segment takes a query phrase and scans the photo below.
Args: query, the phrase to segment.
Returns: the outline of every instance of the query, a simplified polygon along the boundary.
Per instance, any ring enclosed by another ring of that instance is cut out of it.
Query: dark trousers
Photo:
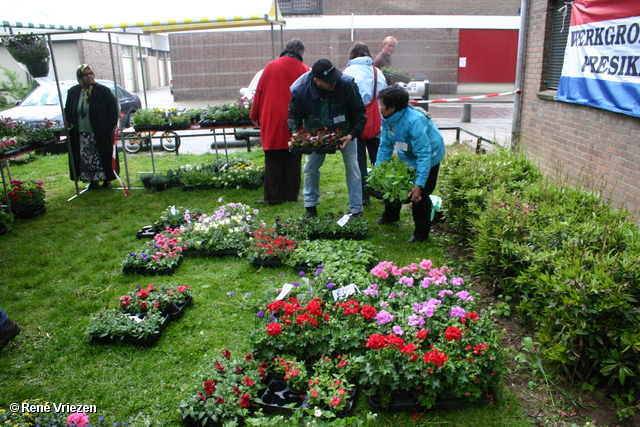
[[[440,165],[439,164],[431,168],[428,178],[423,189],[421,201],[412,203],[412,214],[414,222],[414,231],[413,235],[417,238],[422,239],[428,238],[431,226],[431,217],[432,203],[429,195],[434,191],[436,184]],[[398,200],[392,203],[385,201],[385,209],[382,216],[383,220],[389,222],[395,222],[399,221],[402,204]]]
[[[377,138],[366,140],[362,140],[359,138],[357,139],[358,151],[357,157],[362,181],[362,199],[365,203],[370,201],[370,196],[366,190],[366,179],[368,175],[367,168],[367,152],[368,152],[371,165],[374,165],[376,161],[379,144],[379,139]]]
[[[300,190],[301,182],[301,154],[293,154],[286,148],[281,150],[265,150],[264,200],[270,202],[297,201]]]

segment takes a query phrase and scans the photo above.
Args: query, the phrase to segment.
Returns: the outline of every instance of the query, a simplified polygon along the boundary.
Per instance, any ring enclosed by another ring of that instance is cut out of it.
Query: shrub
[[[496,150],[486,155],[480,156],[469,150],[459,149],[449,151],[442,164],[438,185],[439,191],[442,196],[443,215],[450,224],[462,232],[468,234],[471,229],[470,221],[487,207],[486,201],[491,193],[501,188],[508,192],[519,191],[533,183],[539,181],[542,175],[532,162],[522,156],[507,150]]]

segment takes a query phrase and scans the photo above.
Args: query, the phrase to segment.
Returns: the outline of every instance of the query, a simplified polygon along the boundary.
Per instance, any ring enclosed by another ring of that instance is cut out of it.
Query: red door
[[[518,30],[483,30],[461,29],[459,40],[459,56],[458,83],[515,83],[518,37]]]

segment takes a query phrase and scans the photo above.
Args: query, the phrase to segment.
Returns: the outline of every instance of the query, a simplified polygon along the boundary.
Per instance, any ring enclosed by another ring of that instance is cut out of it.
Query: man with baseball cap
[[[320,59],[314,63],[311,70],[300,77],[291,86],[292,96],[289,107],[288,122],[291,133],[295,135],[303,128],[311,135],[323,130],[340,132],[340,148],[345,166],[346,179],[349,196],[349,214],[360,214],[362,210],[362,197],[361,178],[357,158],[357,141],[353,141],[363,132],[366,121],[366,111],[356,84],[352,77],[344,75],[327,59]],[[308,153],[303,172],[304,176],[303,194],[307,217],[316,216],[320,193],[320,170],[326,154]]]

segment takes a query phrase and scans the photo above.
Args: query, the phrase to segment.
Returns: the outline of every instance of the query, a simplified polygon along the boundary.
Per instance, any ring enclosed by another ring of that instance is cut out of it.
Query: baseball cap
[[[342,72],[335,67],[328,59],[320,59],[315,62],[312,67],[312,76],[320,79],[329,84],[335,82],[342,76]]]

